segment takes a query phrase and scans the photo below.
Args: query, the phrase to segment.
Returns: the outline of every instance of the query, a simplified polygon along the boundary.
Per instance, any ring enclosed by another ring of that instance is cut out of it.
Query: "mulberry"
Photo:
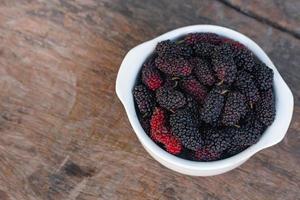
[[[139,120],[141,124],[142,127],[147,134],[150,135],[150,117],[143,118],[139,116]]]
[[[185,43],[180,43],[175,45],[177,45],[177,49],[179,50],[177,50],[179,55],[185,58],[189,58],[193,56],[194,54],[193,48],[189,45]]]
[[[184,146],[189,149],[194,150],[198,149],[199,148],[203,145],[203,140],[199,132],[198,128],[199,124],[198,120],[191,110],[189,109],[181,109],[170,115],[170,124],[172,132],[175,136],[179,138],[183,145]]]
[[[148,90],[146,86],[142,85],[139,85],[135,86],[133,93],[134,98],[138,108],[143,117],[150,116],[151,116],[153,109],[155,105],[155,101],[153,96],[152,93]]]
[[[237,69],[237,68],[231,56],[229,56],[225,54],[216,54],[212,57],[212,61],[213,69],[216,73],[216,75],[221,82],[226,82],[224,83],[230,84],[236,79]]]
[[[187,95],[187,107],[191,109],[191,110],[195,110],[198,114],[199,110],[199,105],[197,101],[191,96]]]
[[[176,46],[175,43],[170,40],[166,40],[161,42],[160,42],[156,45],[155,52],[160,56],[164,56],[168,55],[177,54]]]
[[[169,87],[160,87],[156,92],[156,99],[159,105],[164,108],[168,110],[173,112],[179,108],[183,107],[186,103],[186,99],[184,95],[181,92]]]
[[[178,83],[180,80],[181,79],[177,77],[173,77],[168,75],[166,77],[165,75],[164,87],[168,87],[176,89],[179,84]]]
[[[240,119],[241,117],[245,116],[247,109],[245,102],[246,102],[245,96],[238,92],[232,92],[228,94],[225,104],[224,109],[222,116],[222,123],[227,126],[229,126],[236,125]]]
[[[225,157],[230,157],[239,153],[243,151],[250,146],[233,145],[232,145],[225,151],[227,152],[223,155],[226,155],[223,157],[227,158]]]
[[[262,91],[267,90],[271,88],[273,84],[273,70],[267,66],[263,63],[261,62],[259,62],[256,64],[255,77],[257,83],[257,87]]]
[[[252,75],[244,71],[240,71],[238,74],[237,79],[235,83],[235,87],[243,94],[245,95],[248,101],[251,106],[252,107],[259,99],[260,98],[258,89],[256,86]]]
[[[169,128],[167,128],[166,123],[166,117],[164,111],[160,108],[156,108],[154,111],[150,121],[151,131],[151,137],[152,137],[154,141],[162,143],[168,152],[173,154],[177,154],[181,152],[182,148],[182,146],[180,140],[174,136],[172,134]]]
[[[209,129],[203,132],[204,136],[204,140],[205,146],[207,146],[210,150],[211,152],[220,153],[221,153],[229,147],[231,141],[230,138],[225,135],[218,129]]]
[[[167,152],[168,152],[175,155],[180,153],[182,149],[183,148],[181,143],[179,139],[171,134],[170,132],[169,134],[165,134],[162,138],[160,142],[164,144]]]
[[[157,67],[159,69],[166,74],[174,76],[186,76],[190,75],[192,71],[192,67],[188,61],[182,58],[166,57],[157,57],[155,60],[155,64]]]
[[[192,55],[193,57],[193,51],[192,47],[184,43],[178,43],[178,44],[170,40],[164,40],[166,41],[159,42],[156,47],[155,50],[155,51],[159,56],[163,57],[167,56],[176,57],[183,57],[190,58]]]
[[[234,61],[236,65],[237,65],[239,69],[249,71],[247,72],[252,72],[254,68],[255,62],[255,58],[253,53],[245,47],[246,48],[240,48],[239,50],[234,57]]]
[[[263,125],[259,121],[255,120],[251,121],[249,121],[246,125],[239,127],[241,128],[233,127],[229,127],[223,130],[224,134],[232,138],[231,146],[237,146],[235,145],[242,146],[249,146],[254,144],[257,143],[260,138],[262,134],[265,129]]]
[[[233,54],[233,55],[237,55],[238,52],[242,49],[247,48],[244,45],[236,41],[226,38],[225,37],[222,41],[223,45],[225,44],[230,45],[231,50]]]
[[[218,153],[213,151],[208,147],[202,147],[204,148],[200,148],[196,150],[194,154],[193,159],[197,161],[211,161],[218,160],[220,158],[221,154],[222,153]]]
[[[194,45],[194,44],[202,42],[203,43],[208,43],[217,45],[221,43],[223,38],[218,35],[213,33],[189,33],[184,39],[184,40],[187,44]]]
[[[254,144],[257,143],[265,130],[265,126],[259,121],[256,119],[246,125],[244,128],[244,133],[247,131],[248,131],[248,134],[244,134],[244,141],[243,144],[245,146],[249,145],[249,146]]]
[[[209,124],[214,125],[218,122],[220,114],[224,105],[224,96],[215,90],[211,90],[209,94],[207,96],[205,100],[202,108],[200,114],[200,118],[205,122]]]
[[[207,90],[201,83],[197,81],[195,77],[191,76],[191,77],[186,78],[182,80],[180,85],[183,90],[187,93],[193,96],[199,103],[203,103],[203,101],[205,98],[207,94]]]
[[[142,72],[142,82],[151,90],[155,90],[162,86],[163,82],[162,76],[161,76],[159,71],[153,66],[147,66],[147,65],[143,67]]]
[[[275,98],[272,89],[270,89],[266,91],[261,93],[261,98],[260,102],[258,102],[256,109],[257,116],[258,118],[264,125],[269,126],[272,124],[275,118],[276,111],[275,108]]]
[[[196,55],[204,58],[208,58],[212,56],[214,52],[215,46],[215,45],[208,43],[198,43],[194,45],[193,48]]]
[[[214,54],[220,54],[226,56],[233,57],[236,53],[235,49],[229,44],[225,43],[219,46],[215,46],[214,50]]]
[[[216,82],[216,78],[214,77],[213,72],[209,63],[208,62],[208,61],[198,58],[194,58],[190,60],[190,62],[193,66],[195,74],[199,81],[200,82],[205,85],[211,86]]]

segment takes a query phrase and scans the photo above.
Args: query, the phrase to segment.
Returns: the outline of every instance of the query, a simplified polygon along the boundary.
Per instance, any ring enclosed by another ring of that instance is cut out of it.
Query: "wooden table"
[[[0,200],[56,200],[75,199],[79,200],[110,199],[202,199],[206,200],[241,199],[272,200],[276,199],[295,200],[300,198],[300,143],[299,139],[300,123],[300,11],[300,1],[294,0],[243,1],[239,0],[169,0],[152,1],[148,0],[72,0],[0,0],[0,172]],[[130,125],[123,108],[115,93],[115,80],[121,61],[128,50],[140,43],[172,29],[190,24],[217,24],[237,30],[251,37],[267,52],[292,90],[295,98],[294,116],[286,137],[280,144],[262,151],[256,155],[239,168],[222,175],[211,177],[191,177],[179,174],[163,167],[147,154],[137,139]]]

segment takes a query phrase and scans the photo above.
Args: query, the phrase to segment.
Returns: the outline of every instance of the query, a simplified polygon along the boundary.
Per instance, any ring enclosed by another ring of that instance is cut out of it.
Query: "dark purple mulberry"
[[[231,56],[225,54],[221,54],[217,53],[212,57],[212,61],[213,69],[216,73],[216,75],[220,81],[225,83],[230,84],[236,79],[237,69],[237,68]]]
[[[246,101],[245,96],[238,92],[232,92],[228,94],[225,104],[224,109],[222,116],[222,123],[227,126],[232,126],[238,124],[239,121],[241,117],[245,116],[247,109],[246,105]]]
[[[214,161],[219,159],[221,155],[221,153],[218,153],[213,151],[208,147],[203,147],[198,149],[194,152],[194,156],[192,158],[193,160],[200,161]]]
[[[243,130],[241,131],[234,137],[235,143],[236,144],[244,146],[249,146],[254,144],[258,142],[264,130],[264,128],[262,124],[258,121],[255,121],[254,123],[241,129]]]
[[[258,61],[255,67],[256,69],[254,75],[256,80],[257,86],[259,89],[263,91],[272,88],[273,83],[273,79],[274,73],[273,75],[273,70],[267,66],[263,63]]]
[[[156,92],[156,99],[159,105],[164,108],[168,110],[173,112],[179,108],[183,107],[186,103],[186,99],[184,95],[181,92],[169,87],[160,87]]]
[[[226,40],[222,45],[222,46],[221,50],[226,52],[230,52],[230,54],[231,54],[233,58],[237,57],[241,49],[247,48],[245,46],[240,43],[239,42],[228,39],[226,39]]]
[[[133,91],[133,95],[138,108],[143,117],[150,116],[151,116],[153,110],[155,106],[155,102],[154,98],[152,94],[147,88],[146,86],[142,85],[136,85]]]
[[[190,95],[186,95],[187,97],[187,107],[188,107],[193,110],[193,109],[196,110],[197,114],[199,111],[199,105],[197,101],[191,96]]]
[[[228,137],[219,129],[208,129],[203,132],[204,136],[204,140],[205,146],[209,148],[211,152],[220,153],[221,153],[229,147],[231,140],[229,139],[232,139]]]
[[[164,40],[166,41],[162,41],[158,43],[155,49],[155,52],[160,56],[164,56],[173,54],[177,54],[175,46],[175,43],[170,40]]]
[[[167,56],[176,57],[184,57],[188,58],[192,56],[193,56],[193,50],[191,46],[186,44],[187,43],[180,43],[178,44],[170,40],[164,40],[166,41],[159,42],[156,47],[155,50],[155,51],[159,56],[163,57]]]
[[[258,101],[260,97],[259,94],[258,88],[257,88],[253,79],[253,76],[245,71],[240,71],[238,74],[237,79],[235,83],[235,87],[243,94],[245,95],[251,107]]]
[[[193,47],[195,54],[200,57],[206,58],[210,58],[213,54],[215,49],[215,45],[208,43],[198,43],[193,46]]]
[[[236,127],[229,127],[224,129],[223,132],[228,136],[232,138],[231,146],[249,146],[254,144],[257,143],[265,129],[265,126],[255,118],[249,118],[246,124],[245,124],[238,128]]]
[[[187,44],[191,44],[191,45],[202,42],[203,43],[208,43],[217,45],[221,43],[223,38],[218,35],[213,33],[189,33],[184,39],[184,40]]]
[[[203,143],[203,140],[200,133],[199,132],[199,123],[197,117],[190,111],[192,110],[185,108],[187,109],[181,109],[170,115],[170,123],[171,129],[173,134],[180,139],[183,145],[184,146],[189,149],[194,150],[198,149],[198,148],[202,147]]]
[[[275,118],[276,113],[275,106],[275,99],[272,88],[266,91],[261,93],[261,100],[258,102],[255,111],[256,109],[257,116],[258,118],[264,125],[269,126],[272,124]]]
[[[233,56],[234,56],[236,52],[235,49],[229,44],[225,43],[219,46],[215,46],[214,50],[214,54],[223,54],[221,55],[229,56],[233,58]]]
[[[216,81],[216,79],[214,75],[209,62],[203,59],[198,58],[194,58],[190,60],[190,62],[193,66],[194,70],[194,72],[199,81],[200,82],[205,85],[212,86]]]
[[[143,118],[140,116],[139,115],[139,120],[141,124],[142,127],[147,134],[150,135],[150,127],[151,129],[150,124],[150,117],[147,117]]]
[[[180,44],[175,44],[177,45],[178,53],[181,56],[185,58],[189,58],[193,56],[194,54],[193,48],[189,45],[185,43],[178,43]]]
[[[218,122],[222,109],[224,105],[224,96],[215,90],[211,90],[207,96],[205,100],[202,108],[200,114],[200,118],[205,122],[209,124],[214,125]]]
[[[192,70],[192,65],[186,60],[182,58],[168,57],[157,57],[155,60],[155,64],[157,67],[159,69],[166,74],[174,76],[187,76],[191,74]]]
[[[242,70],[245,70],[249,72],[252,72],[254,68],[255,62],[255,57],[253,53],[245,47],[246,48],[240,48],[236,55],[234,57],[234,61],[238,68]]]
[[[225,151],[227,152],[223,155],[226,155],[223,157],[227,158],[225,157],[230,157],[235,155],[243,151],[249,147],[249,146],[236,145],[232,145]]]

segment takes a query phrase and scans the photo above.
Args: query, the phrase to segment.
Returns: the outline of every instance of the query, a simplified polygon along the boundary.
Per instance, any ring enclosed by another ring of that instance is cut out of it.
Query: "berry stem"
[[[215,85],[219,86],[222,85],[224,82],[224,80],[222,80]]]

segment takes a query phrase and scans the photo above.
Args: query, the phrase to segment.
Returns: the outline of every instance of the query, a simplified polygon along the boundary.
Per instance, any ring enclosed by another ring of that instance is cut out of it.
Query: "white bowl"
[[[266,53],[253,41],[244,35],[240,33],[230,29],[218,26],[210,25],[195,25],[181,28],[168,32],[149,41],[143,43],[130,50],[125,57],[120,67],[116,82],[116,93],[123,104],[130,122],[138,138],[144,147],[151,156],[163,165],[173,170],[184,174],[196,176],[209,176],[224,173],[237,167],[243,163],[253,155],[259,151],[278,143],[284,138],[290,123],[292,116],[294,103],[292,94],[289,88]],[[158,42],[168,39],[174,39],[192,32],[211,32],[238,41],[246,46],[255,53],[257,57],[274,70],[274,86],[276,101],[276,115],[275,120],[271,126],[267,128],[260,140],[258,142],[237,155],[222,160],[209,162],[199,162],[186,160],[170,154],[163,150],[150,139],[141,126],[136,113],[132,91],[137,77],[142,65],[146,59],[153,51]]]

